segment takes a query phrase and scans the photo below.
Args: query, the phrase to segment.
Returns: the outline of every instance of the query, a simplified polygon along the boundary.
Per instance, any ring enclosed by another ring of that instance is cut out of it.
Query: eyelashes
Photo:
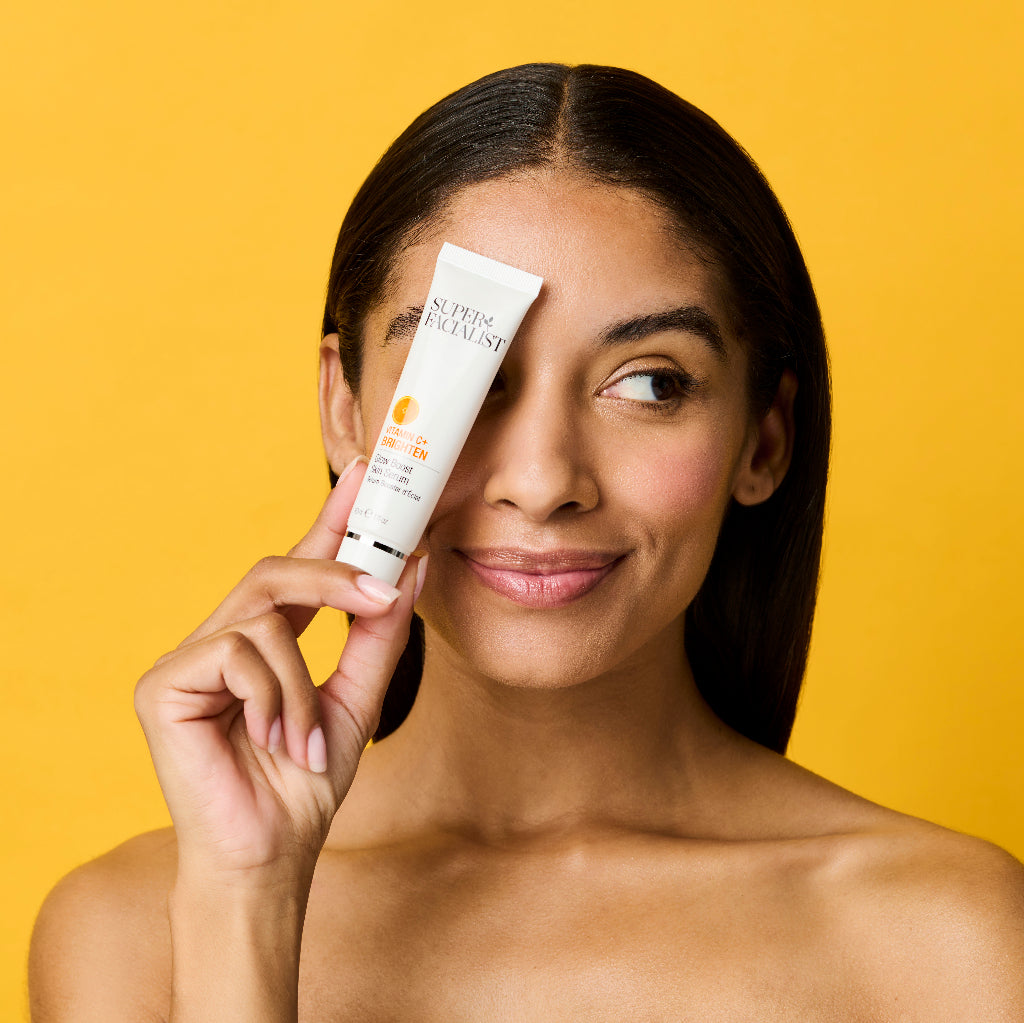
[[[605,396],[666,409],[675,407],[694,392],[698,383],[694,377],[682,370],[665,367],[638,371],[626,374],[604,388],[601,393]]]
[[[669,412],[674,410],[699,389],[700,381],[689,373],[676,367],[659,367],[650,369],[635,370],[624,374],[600,389],[599,396],[633,404],[660,412]],[[500,369],[489,391],[488,398],[500,396],[508,386]]]

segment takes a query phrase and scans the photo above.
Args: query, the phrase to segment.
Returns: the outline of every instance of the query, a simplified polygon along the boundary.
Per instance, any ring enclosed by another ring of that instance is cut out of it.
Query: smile
[[[564,607],[586,595],[602,582],[620,562],[623,556],[604,552],[557,550],[542,552],[492,548],[458,551],[475,576],[492,591],[523,607],[548,609]]]

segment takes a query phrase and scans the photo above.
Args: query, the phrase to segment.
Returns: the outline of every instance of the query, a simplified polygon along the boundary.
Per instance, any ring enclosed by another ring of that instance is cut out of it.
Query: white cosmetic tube
[[[442,247],[420,321],[363,482],[357,494],[337,560],[356,567],[394,586],[410,553],[416,548],[514,335],[542,285],[542,278],[445,242]]]

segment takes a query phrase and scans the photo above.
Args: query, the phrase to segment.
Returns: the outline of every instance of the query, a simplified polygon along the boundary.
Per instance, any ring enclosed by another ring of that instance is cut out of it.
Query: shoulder
[[[838,931],[851,956],[863,966],[859,980],[879,998],[879,1018],[888,1018],[887,1012],[914,1010],[913,1018],[999,1021],[1024,1019],[1024,866],[1005,851],[989,843],[897,814],[886,815],[883,825],[851,837],[832,860],[834,888],[840,918]]]
[[[775,844],[785,891],[800,894],[790,911],[805,910],[801,917],[820,952],[836,968],[836,975],[870,1007],[868,1018],[975,1021],[1024,1020],[1024,866],[1009,853],[987,842],[881,807],[786,761],[761,767],[772,783],[761,796],[778,834],[790,840]]]
[[[85,1021],[120,1018],[144,1021],[163,1018],[166,1009],[155,1010],[170,982],[170,943],[166,907],[176,868],[176,844],[172,829],[139,835],[102,856],[72,871],[57,884],[42,906],[33,932],[29,965],[29,977],[32,1018],[41,1022],[65,1020]]]

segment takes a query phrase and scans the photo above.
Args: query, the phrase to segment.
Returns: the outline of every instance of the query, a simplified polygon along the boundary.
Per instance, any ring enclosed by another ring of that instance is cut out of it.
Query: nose
[[[515,508],[530,521],[543,522],[560,512],[587,512],[597,506],[599,498],[597,480],[591,466],[584,431],[579,429],[569,403],[539,391],[531,395],[523,393],[492,421],[485,463],[488,467],[484,488],[484,501],[493,507]]]

